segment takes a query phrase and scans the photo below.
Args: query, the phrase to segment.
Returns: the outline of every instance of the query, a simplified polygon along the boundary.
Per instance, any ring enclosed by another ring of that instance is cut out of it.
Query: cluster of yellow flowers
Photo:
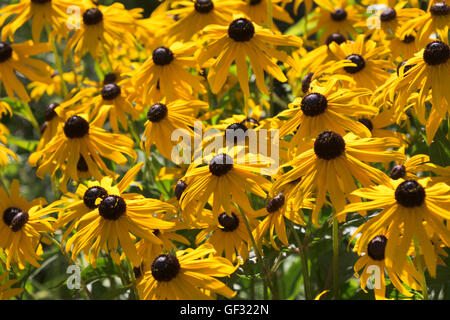
[[[450,242],[450,168],[432,162],[429,155],[410,151],[416,136],[431,146],[440,128],[448,127],[450,98],[450,49],[449,45],[450,7],[445,1],[335,0],[168,0],[161,2],[147,19],[141,9],[127,9],[118,1],[107,6],[91,0],[24,0],[0,8],[0,89],[7,97],[0,99],[0,114],[14,115],[11,104],[26,109],[40,142],[26,158],[41,179],[49,175],[61,197],[48,205],[42,197],[29,202],[20,194],[18,179],[11,182],[9,191],[0,187],[0,267],[25,269],[27,263],[39,269],[44,243],[57,245],[70,264],[83,259],[95,268],[102,251],[120,267],[126,260],[140,299],[205,299],[237,294],[217,278],[231,276],[254,252],[272,297],[278,296],[264,263],[264,247],[279,251],[295,243],[302,256],[305,297],[311,299],[318,293],[311,290],[306,250],[299,239],[320,228],[329,228],[333,241],[334,297],[339,299],[339,234],[350,215],[360,221],[349,242],[360,258],[353,267],[364,291],[373,266],[379,267],[380,284],[374,290],[376,299],[386,299],[386,275],[397,290],[409,298],[417,291],[427,298],[426,272],[433,278]],[[0,166],[5,166],[18,156],[6,146],[12,129],[0,124]],[[284,34],[274,21],[295,24],[287,8],[306,13],[299,23],[301,34]],[[18,293],[8,276],[0,276],[8,285],[0,286],[0,298],[9,298]],[[31,40],[17,44],[15,37],[31,21]],[[198,131],[215,130],[213,134],[197,143]],[[184,230],[196,230],[194,243],[182,234]],[[158,199],[144,195],[151,188],[162,196]],[[182,141],[172,138],[177,131],[186,134]],[[283,93],[275,92],[281,82],[286,84]],[[44,109],[41,102],[49,98],[53,101]],[[256,146],[250,135],[255,134],[260,138]],[[26,88],[22,82],[23,76],[31,81]],[[419,131],[409,131],[414,120]],[[118,180],[124,166],[128,171]],[[155,159],[163,165],[155,168]]]

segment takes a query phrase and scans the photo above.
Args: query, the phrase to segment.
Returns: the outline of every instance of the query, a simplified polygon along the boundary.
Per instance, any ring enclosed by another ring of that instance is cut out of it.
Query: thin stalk
[[[414,236],[414,242],[415,252],[418,270],[420,274],[421,278],[420,280],[421,284],[423,299],[424,300],[428,300],[428,296],[427,285],[424,270],[422,263],[422,257],[421,259],[419,244],[415,235]]]
[[[45,26],[48,37],[51,44],[55,60],[55,64],[61,79],[61,85],[63,93],[64,99],[67,98],[68,94],[68,89],[67,85],[64,80],[63,77],[64,72],[59,54],[57,48],[56,44],[55,39],[54,39],[49,26],[48,23],[45,23]]]
[[[51,242],[57,246],[57,247],[61,252],[69,265],[77,265],[75,261],[72,260],[70,256],[67,255],[67,254],[58,241],[51,236],[47,234],[43,234],[43,236],[50,240]],[[92,294],[87,287],[87,286],[82,278],[80,280],[81,285],[83,288],[86,294],[90,300],[95,300],[95,299]]]
[[[262,256],[257,245],[250,228],[249,223],[247,218],[239,206],[238,205],[238,209],[242,217],[253,246],[259,264],[264,275],[264,282],[272,293],[272,297],[276,300],[278,300],[278,296],[271,283],[269,274],[265,266],[263,261]]]
[[[299,251],[300,259],[301,257],[302,268],[305,296],[306,300],[311,300],[312,298],[310,281],[309,274],[308,263],[306,255],[305,248],[301,241],[299,236],[294,227],[292,223],[290,223],[290,227],[294,236]]]
[[[337,301],[339,298],[339,230],[338,221],[335,217],[332,223],[332,231],[333,253],[333,281],[334,297]]]
[[[31,123],[34,129],[37,131],[38,135],[40,135],[40,127],[29,105],[25,100],[23,104],[25,109],[28,116],[28,119]]]

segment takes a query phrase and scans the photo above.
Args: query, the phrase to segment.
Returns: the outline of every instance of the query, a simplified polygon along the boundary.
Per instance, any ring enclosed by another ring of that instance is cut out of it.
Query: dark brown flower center
[[[157,257],[153,262],[151,266],[151,271],[154,279],[160,282],[166,282],[170,281],[176,277],[180,270],[180,264],[176,256],[169,254],[162,254]]]
[[[83,199],[84,204],[90,209],[94,209],[100,206],[96,204],[97,199],[103,199],[107,197],[108,195],[107,191],[102,187],[98,186],[94,186],[87,189],[84,194]]]
[[[384,10],[383,10],[380,16],[380,21],[385,22],[391,21],[395,19],[397,15],[395,9],[394,9],[390,7]]]
[[[151,106],[147,114],[147,119],[152,122],[159,122],[164,119],[167,115],[168,111],[167,106],[164,104],[158,103]]]
[[[53,103],[49,104],[45,112],[45,114],[44,116],[46,121],[50,121],[57,115],[55,111],[55,109],[60,105],[57,103]]]
[[[83,13],[83,21],[85,25],[95,25],[103,21],[103,15],[101,11],[97,8],[90,8]]]
[[[386,237],[382,235],[378,235],[371,240],[368,245],[367,250],[368,255],[374,260],[380,261],[385,259],[385,248],[387,243],[387,239]]]
[[[113,73],[109,73],[104,76],[103,85],[105,85],[115,83],[117,82],[117,75]]]
[[[373,129],[373,124],[370,119],[364,118],[360,118],[362,119],[357,120],[361,123],[366,126],[369,130],[370,131],[374,130]]]
[[[327,108],[328,105],[327,100],[325,96],[319,93],[310,93],[303,98],[301,104],[301,109],[306,116],[312,117],[317,116],[323,113],[324,113]]]
[[[230,38],[238,42],[245,42],[251,40],[254,35],[255,31],[255,29],[252,22],[247,19],[243,18],[241,18],[234,20],[229,26],[228,30],[228,34]]]
[[[121,88],[117,85],[114,83],[109,83],[111,84],[107,84],[102,88],[101,93],[101,95],[104,100],[113,100],[118,97],[121,93]]]
[[[66,136],[66,137],[71,139],[84,137],[89,131],[89,123],[83,118],[79,116],[72,116],[66,121],[63,129]]]
[[[314,151],[318,158],[326,160],[330,160],[338,157],[344,153],[345,149],[345,142],[343,138],[338,134],[334,132],[330,131],[324,131],[318,136],[314,143]]]
[[[12,48],[8,43],[0,41],[0,63],[4,62],[11,58],[13,50]]]
[[[181,196],[187,187],[187,183],[185,181],[181,180],[179,180],[176,185],[175,188],[175,195],[178,201],[179,199],[180,201]]]
[[[335,12],[330,13],[331,19],[337,22],[345,20],[347,17],[347,13],[345,9],[341,8],[337,8],[333,11]]]
[[[415,64],[411,65],[406,65],[407,60],[406,62],[406,60],[398,64],[397,69],[397,76],[400,76],[400,70],[404,65],[403,71],[404,76],[409,70],[415,66]]]
[[[5,224],[9,226],[13,232],[16,232],[22,229],[23,226],[27,223],[29,218],[29,214],[27,212],[23,211],[19,208],[15,207],[9,207],[4,211],[3,216],[3,220]]]
[[[211,1],[213,0],[196,0],[194,6],[195,10],[200,13],[208,13],[214,9],[214,3]]]
[[[441,41],[433,41],[427,45],[424,51],[423,56],[424,61],[429,65],[438,65],[446,63],[450,57],[450,50],[449,46],[445,43]]]
[[[98,207],[99,213],[102,217],[108,220],[116,220],[120,218],[126,211],[126,203],[122,197],[114,195],[109,195],[103,199]]]
[[[250,5],[257,5],[261,3],[263,1],[261,0],[250,0]]]
[[[259,121],[253,118],[247,118],[242,121],[241,120],[241,124],[245,126],[247,129],[250,125],[250,128],[255,128],[259,126],[260,125]]]
[[[266,207],[267,212],[272,213],[273,213],[282,208],[285,202],[285,196],[281,193],[279,194],[268,201]]]
[[[235,144],[241,141],[245,141],[246,134],[247,128],[243,123],[233,123],[226,128],[225,135],[226,140],[234,143]]]
[[[415,36],[413,35],[407,35],[403,38],[402,42],[406,44],[413,43],[415,40]]]
[[[165,47],[159,47],[153,51],[152,57],[153,61],[156,65],[162,66],[170,64],[174,59],[174,55],[172,51],[169,48]]]
[[[238,217],[233,212],[231,216],[230,216],[225,212],[224,212],[219,215],[218,220],[219,224],[224,228],[220,229],[225,232],[231,232],[237,229],[239,225],[239,221]]]
[[[450,6],[445,3],[445,1],[434,4],[430,8],[430,13],[434,16],[445,16],[450,14]]]
[[[301,83],[302,87],[302,92],[305,93],[309,90],[312,79],[312,78],[314,75],[314,73],[310,72],[311,73],[307,73],[304,78],[303,78]]]
[[[406,169],[404,165],[398,164],[400,165],[396,165],[391,169],[390,176],[392,179],[396,180],[404,177],[406,173]]]
[[[338,43],[336,44],[340,45],[342,42],[343,44],[346,40],[345,36],[339,33],[332,33],[327,37],[326,42],[325,42],[328,47],[332,42]]]
[[[31,0],[32,3],[39,4],[43,4],[51,2],[51,0]]]
[[[424,203],[425,197],[426,196],[425,189],[415,180],[407,180],[399,184],[395,192],[395,198],[400,205],[410,208],[420,206]]]
[[[210,163],[209,164],[209,171],[214,175],[219,177],[224,175],[228,173],[233,167],[233,159],[227,154],[221,154],[214,156]]]
[[[344,69],[347,73],[354,74],[362,70],[365,66],[365,61],[363,57],[357,54],[351,54],[344,59],[349,60],[352,62],[356,64],[356,66],[348,66],[344,67]]]

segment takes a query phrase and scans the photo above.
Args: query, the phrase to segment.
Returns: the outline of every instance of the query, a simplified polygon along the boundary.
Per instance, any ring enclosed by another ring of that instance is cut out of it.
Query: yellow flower
[[[299,47],[303,44],[300,38],[293,36],[287,36],[275,34],[268,29],[264,29],[255,23],[245,18],[237,18],[227,26],[210,25],[204,29],[205,37],[208,42],[207,46],[202,52],[199,57],[200,65],[204,65],[210,58],[215,58],[212,63],[208,62],[209,69],[208,78],[213,93],[218,93],[227,80],[230,65],[235,61],[237,69],[237,74],[240,86],[247,98],[250,97],[250,93],[248,75],[248,70],[246,58],[248,57],[256,78],[256,85],[261,92],[268,94],[264,79],[264,70],[281,82],[286,82],[287,79],[280,68],[274,61],[275,59],[286,63],[295,68],[295,62],[286,52],[275,49],[271,46],[290,46]]]
[[[336,215],[342,216],[350,212],[358,212],[365,215],[366,210],[382,209],[380,212],[361,225],[355,232],[352,238],[361,233],[361,237],[357,238],[356,249],[359,255],[367,246],[372,238],[381,232],[385,232],[388,240],[385,251],[385,260],[386,266],[393,268],[396,272],[400,272],[407,261],[407,254],[415,238],[424,256],[424,260],[428,271],[432,277],[436,277],[436,268],[437,258],[436,249],[433,245],[431,239],[435,234],[446,246],[450,246],[450,232],[443,221],[450,219],[450,187],[444,183],[431,184],[430,178],[415,180],[391,180],[375,186],[356,190],[351,193],[355,196],[371,200],[364,202],[356,202],[348,205]]]
[[[37,81],[45,83],[50,83],[51,79],[48,73],[48,67],[46,63],[42,61],[30,58],[29,56],[31,56],[50,51],[51,49],[49,44],[43,43],[38,43],[34,44],[30,41],[18,44],[10,44],[0,41],[0,84],[2,83],[9,97],[15,98],[15,93],[22,100],[29,102],[30,98],[26,90],[23,85],[18,79],[15,72],[17,71],[33,81]]]
[[[31,166],[38,166],[37,174],[40,178],[47,172],[54,176],[58,169],[63,170],[69,177],[75,181],[79,180],[78,169],[82,168],[90,172],[97,172],[99,168],[108,175],[114,176],[114,173],[109,170],[102,158],[106,158],[111,160],[118,164],[123,165],[127,163],[127,159],[124,154],[129,156],[136,160],[137,156],[135,151],[132,148],[134,144],[133,140],[127,136],[119,134],[113,134],[101,128],[105,120],[107,109],[103,110],[97,117],[93,119],[84,114],[74,114],[70,112],[67,113],[56,108],[56,112],[65,119],[60,124],[56,134],[50,142],[42,149],[31,154],[28,160]],[[65,192],[67,186],[61,183],[61,189]]]
[[[31,19],[32,23],[31,26],[32,36],[34,43],[39,43],[41,34],[45,24],[51,25],[55,31],[61,34],[66,34],[65,30],[67,18],[66,11],[69,4],[66,0],[21,0],[20,3],[8,5],[1,9],[0,10],[0,28],[8,18],[13,15],[17,15],[2,28],[2,41],[4,41],[8,38],[13,41],[14,32]]]
[[[215,250],[211,245],[206,244],[194,249],[189,249],[177,251],[176,255],[172,254],[162,254],[152,261],[151,270],[144,274],[144,278],[139,282],[138,287],[141,299],[148,300],[198,300],[213,299],[217,293],[228,298],[234,297],[236,293],[215,278],[218,277],[226,277],[233,273],[236,269],[227,259],[220,257],[214,256]]]
[[[312,222],[318,227],[319,213],[326,200],[327,190],[333,207],[338,211],[343,210],[346,204],[346,199],[355,200],[350,193],[357,189],[354,177],[362,186],[369,186],[375,183],[382,183],[389,180],[388,176],[381,171],[365,163],[386,162],[404,159],[404,155],[395,151],[384,151],[385,149],[400,146],[398,139],[388,138],[360,138],[352,134],[348,134],[343,137],[333,131],[324,131],[313,141],[306,143],[308,149],[279,168],[290,167],[294,168],[281,176],[273,185],[274,193],[282,189],[285,185],[297,181],[291,195],[295,197],[295,202],[300,203],[309,195],[315,193],[316,202],[312,215]]]
[[[80,217],[78,213],[70,214],[69,217],[79,218],[74,227],[79,229],[66,243],[66,252],[72,251],[72,259],[76,260],[81,251],[85,252],[89,262],[95,267],[100,250],[104,249],[113,259],[116,263],[120,264],[119,244],[133,266],[138,266],[140,262],[134,242],[135,236],[143,238],[156,244],[161,244],[161,240],[152,233],[154,229],[167,229],[174,226],[174,222],[168,222],[153,216],[154,213],[169,212],[173,213],[175,208],[167,203],[154,199],[149,199],[134,193],[125,193],[126,189],[142,167],[143,162],[131,168],[117,185],[112,186],[112,178],[108,177],[103,178],[98,186],[93,185],[84,192],[83,201],[91,210]]]
[[[42,258],[37,253],[40,246],[41,233],[53,233],[53,228],[52,223],[55,218],[43,217],[52,213],[59,212],[60,209],[56,207],[60,203],[56,202],[44,208],[45,201],[42,197],[29,202],[20,194],[20,188],[18,180],[15,179],[11,184],[9,195],[6,190],[0,187],[0,211],[2,215],[0,223],[0,248],[3,248],[7,256],[6,266],[9,271],[12,262],[17,264],[20,269],[24,269],[27,262],[39,269],[40,264],[36,261]]]

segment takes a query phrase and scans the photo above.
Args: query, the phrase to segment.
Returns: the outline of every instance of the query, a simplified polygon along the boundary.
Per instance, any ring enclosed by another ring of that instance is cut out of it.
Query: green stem
[[[312,300],[311,288],[309,274],[308,263],[305,246],[302,243],[298,234],[294,228],[294,224],[290,223],[290,226],[294,235],[295,241],[296,241],[300,256],[302,265],[302,270],[304,286],[305,296],[306,300]]]
[[[49,26],[48,23],[45,23],[45,26],[48,37],[51,44],[53,53],[54,55],[56,67],[58,71],[59,75],[61,79],[61,84],[64,98],[65,100],[68,96],[68,90],[67,85],[64,80],[63,77],[64,72],[63,69],[60,57],[58,53],[57,47]]]
[[[278,296],[271,283],[269,274],[265,266],[263,261],[262,256],[257,245],[250,228],[248,220],[246,216],[240,207],[238,205],[238,209],[243,219],[245,225],[253,246],[259,264],[264,275],[264,282],[272,293],[272,297],[276,300],[278,300]]]
[[[414,241],[415,253],[417,264],[418,270],[421,277],[420,281],[422,290],[423,300],[428,300],[428,296],[427,285],[424,271],[422,263],[422,258],[420,254],[420,251],[419,244],[415,235],[414,236]]]
[[[28,119],[31,123],[34,129],[37,131],[38,135],[40,135],[40,127],[28,103],[29,102],[24,101],[23,105],[24,105],[25,110],[28,116]]]
[[[335,218],[332,223],[332,231],[333,253],[333,282],[334,296],[335,300],[339,300],[339,229],[338,222],[337,218]]]

